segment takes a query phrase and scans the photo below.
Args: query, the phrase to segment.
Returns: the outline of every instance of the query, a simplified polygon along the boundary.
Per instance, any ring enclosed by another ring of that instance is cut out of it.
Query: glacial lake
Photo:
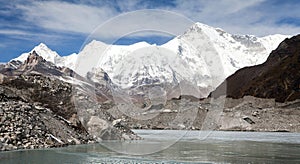
[[[261,132],[247,132],[195,131],[165,130],[133,130],[145,139],[137,141],[116,141],[104,142],[100,144],[82,145],[78,145],[61,148],[57,148],[33,150],[23,150],[8,152],[0,152],[0,163],[9,163],[13,164],[22,163],[88,163],[279,163],[300,163],[300,133]]]

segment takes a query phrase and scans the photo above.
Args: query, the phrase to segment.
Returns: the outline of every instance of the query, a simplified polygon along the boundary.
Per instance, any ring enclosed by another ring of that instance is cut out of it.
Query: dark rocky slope
[[[46,61],[37,54],[33,52],[24,63],[13,61],[1,66],[0,73],[0,150],[7,150],[27,148],[38,148],[45,147],[62,146],[70,144],[80,144],[108,139],[133,139],[137,138],[125,125],[117,126],[113,125],[114,118],[106,110],[113,105],[104,79],[101,84],[93,82],[86,78],[80,76],[70,69],[63,67],[58,67],[51,63]]]
[[[253,96],[261,98],[275,98],[275,100],[279,102],[283,102],[295,100],[300,98],[300,34],[289,39],[285,39],[278,47],[278,48],[271,53],[266,62],[260,65],[248,67],[239,70],[235,73],[226,79],[210,96],[217,97],[225,94],[231,98],[241,98],[247,95]]]

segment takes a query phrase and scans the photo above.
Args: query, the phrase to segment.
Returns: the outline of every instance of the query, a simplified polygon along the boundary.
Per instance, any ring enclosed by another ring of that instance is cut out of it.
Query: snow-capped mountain
[[[60,57],[57,53],[51,50],[43,44],[41,44],[33,49],[45,59],[54,63],[59,66],[66,66],[74,70],[81,75],[85,76],[90,70],[102,69],[106,72],[114,83],[122,88],[129,88],[151,84],[161,84],[165,83],[174,84],[178,84],[182,81],[188,82],[193,85],[206,90],[204,92],[198,91],[198,97],[204,97],[217,86],[227,77],[239,69],[244,67],[263,63],[267,58],[271,51],[275,49],[282,40],[290,36],[280,35],[272,35],[260,38],[250,35],[234,35],[227,33],[221,29],[211,27],[207,25],[199,23],[195,23],[183,34],[162,45],[151,45],[145,42],[141,42],[130,45],[108,45],[99,41],[93,41],[86,45],[80,53],[64,57]],[[28,53],[27,52],[14,60],[24,61]]]
[[[72,55],[62,57],[56,52],[47,47],[44,43],[40,43],[40,44],[34,47],[30,52],[21,54],[20,56],[12,60],[14,60],[24,62],[33,51],[34,51],[42,57],[47,61],[51,62],[58,66],[64,66],[74,70],[77,59],[77,55],[76,53],[70,54]]]
[[[177,83],[183,80],[188,81],[197,86],[208,89],[205,93],[199,91],[200,96],[206,96],[211,90],[217,86],[227,77],[232,74],[237,70],[246,66],[250,66],[263,63],[267,58],[271,50],[275,49],[282,40],[289,36],[279,35],[274,35],[261,38],[249,35],[234,35],[227,33],[221,29],[208,26],[200,23],[196,23],[187,30],[184,34],[179,36],[160,46],[152,45],[142,42],[127,46],[113,45],[106,45],[101,42],[94,41],[87,45],[79,54],[83,58],[91,54],[93,59],[99,61],[93,67],[102,68],[111,77],[113,82],[123,88],[128,88],[147,84],[160,83]]]
[[[162,46],[167,47],[174,50],[180,50],[179,54],[185,57],[182,58],[190,58],[190,60],[194,59],[203,58],[205,62],[210,69],[211,72],[218,71],[223,71],[225,76],[229,76],[237,70],[246,66],[256,65],[264,62],[267,58],[270,52],[277,47],[280,42],[288,36],[280,35],[274,35],[261,38],[249,35],[234,35],[227,33],[221,29],[208,26],[200,23],[197,23],[192,26],[182,35],[175,38]],[[196,62],[193,63],[197,65],[194,67],[199,67]]]

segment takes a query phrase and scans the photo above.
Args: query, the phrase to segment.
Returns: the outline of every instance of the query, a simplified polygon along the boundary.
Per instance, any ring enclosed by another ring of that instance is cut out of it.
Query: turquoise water
[[[145,139],[138,141],[117,141],[105,142],[101,144],[85,145],[71,146],[63,148],[6,152],[0,153],[0,163],[10,163],[14,164],[19,163],[300,163],[300,133],[273,133],[251,132],[210,132],[188,131],[175,131],[137,130],[136,132]]]

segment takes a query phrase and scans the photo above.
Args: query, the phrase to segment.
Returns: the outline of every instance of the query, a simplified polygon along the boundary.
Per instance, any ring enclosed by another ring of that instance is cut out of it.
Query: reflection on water
[[[6,152],[0,153],[0,163],[180,163],[266,163],[300,163],[300,133],[266,133],[244,132],[213,132],[204,140],[198,139],[199,132],[195,131],[186,133],[186,135],[174,144],[166,149],[150,154],[138,156],[119,153],[111,150],[105,146],[114,145],[119,145],[119,147],[123,147],[123,151],[127,150],[137,152],[146,152],[150,145],[157,145],[162,144],[169,140],[176,139],[176,134],[183,133],[182,131],[164,131],[141,130],[135,131],[145,138],[143,141],[117,142],[109,142],[104,145],[99,144],[91,145],[69,146],[71,147],[53,149],[24,151]]]

